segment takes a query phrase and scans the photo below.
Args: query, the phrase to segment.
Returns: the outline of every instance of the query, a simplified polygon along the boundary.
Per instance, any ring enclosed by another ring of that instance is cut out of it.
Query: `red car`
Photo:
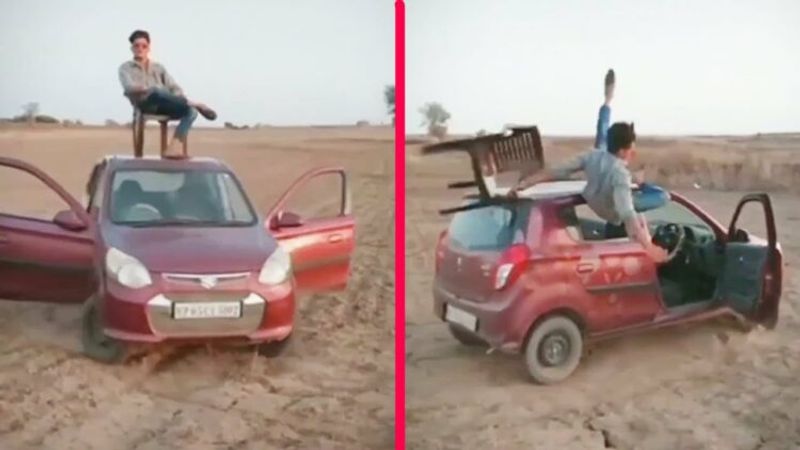
[[[95,165],[87,185],[88,204],[85,208],[44,172],[22,161],[0,157],[0,170],[19,170],[39,179],[62,199],[67,207],[50,221],[5,214],[0,207],[0,299],[83,304],[82,346],[89,357],[105,362],[119,362],[135,347],[162,342],[183,343],[212,340],[235,344],[257,344],[261,353],[271,357],[281,352],[293,332],[297,290],[313,292],[345,289],[354,245],[355,223],[351,211],[346,175],[342,168],[320,168],[301,176],[263,217],[256,213],[234,173],[222,162],[208,158],[173,160],[112,156]],[[310,179],[322,176],[335,177],[342,186],[336,200],[341,202],[338,215],[327,218],[303,218],[286,208],[288,199]]]
[[[542,384],[555,383],[568,377],[579,365],[586,341],[728,315],[751,324],[759,323],[771,329],[777,322],[782,280],[782,253],[777,239],[771,201],[765,193],[744,196],[734,213],[730,225],[726,228],[690,200],[671,192],[663,205],[645,212],[655,243],[667,249],[672,257],[668,263],[657,267],[645,253],[641,245],[626,238],[605,239],[606,224],[590,210],[580,194],[585,181],[548,182],[526,190],[514,200],[502,195],[505,190],[483,180],[481,190],[496,195],[443,213],[454,213],[448,228],[441,233],[435,255],[434,310],[458,341],[467,345],[483,345],[513,353],[521,353],[532,379]],[[762,205],[767,233],[765,239],[754,236],[735,225],[744,204],[752,202]],[[429,153],[472,145],[472,143],[438,144]],[[472,152],[477,175],[485,153]],[[496,147],[487,153],[502,163],[502,148]],[[528,153],[540,159],[538,167],[544,166],[540,151]],[[476,183],[462,182],[450,186],[463,187]],[[519,156],[524,153],[513,145],[509,147]]]

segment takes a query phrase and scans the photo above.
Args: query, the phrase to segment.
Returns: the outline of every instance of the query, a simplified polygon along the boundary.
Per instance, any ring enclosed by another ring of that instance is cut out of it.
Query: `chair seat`
[[[171,120],[178,120],[176,119],[171,119],[169,116],[165,115],[145,114],[141,114],[142,119],[146,121],[150,121],[167,122]]]

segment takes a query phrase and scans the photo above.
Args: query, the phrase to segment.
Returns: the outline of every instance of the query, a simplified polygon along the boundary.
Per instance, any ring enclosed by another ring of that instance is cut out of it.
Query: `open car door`
[[[775,221],[769,195],[761,193],[745,195],[736,208],[729,228],[724,250],[724,263],[717,287],[717,296],[738,312],[768,328],[773,328],[777,323],[779,303],[782,285],[782,257],[776,235]],[[752,201],[761,204],[765,216],[767,236],[765,241],[761,238],[749,235],[745,230],[736,226],[743,207]]]
[[[299,290],[307,292],[322,292],[342,290],[346,288],[350,270],[350,265],[355,243],[355,221],[351,211],[350,194],[345,171],[341,168],[321,168],[309,171],[300,177],[277,202],[266,217],[266,225],[275,238],[291,255],[295,279]],[[294,206],[309,210],[305,215],[299,214],[297,210],[289,210],[291,201],[298,197],[308,199],[307,203]],[[321,180],[327,182],[326,188],[312,192],[310,197],[300,192]],[[324,204],[327,199],[328,206],[334,206],[335,211],[328,211],[324,214],[315,211],[314,203]],[[334,191],[331,184],[337,185]]]
[[[23,213],[12,214],[20,206],[11,209],[12,202],[5,198],[0,204],[0,298],[5,299],[68,303],[85,301],[93,291],[94,226],[89,215],[84,211],[79,203],[48,175],[31,165],[15,159],[0,157],[0,179],[29,178],[34,183],[41,182],[58,195],[68,208],[56,214],[51,221],[27,216]],[[16,205],[25,204],[21,199],[16,199]],[[34,199],[35,203],[45,199]]]

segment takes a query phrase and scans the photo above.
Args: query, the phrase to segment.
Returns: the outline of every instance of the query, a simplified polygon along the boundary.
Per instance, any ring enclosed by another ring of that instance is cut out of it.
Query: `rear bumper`
[[[518,353],[524,340],[526,329],[517,325],[519,317],[515,318],[515,314],[524,314],[518,307],[513,295],[507,294],[501,297],[484,302],[480,302],[459,297],[453,294],[435,282],[433,290],[434,304],[434,313],[441,320],[448,323],[445,317],[446,309],[449,304],[473,315],[477,318],[476,330],[469,330],[486,342],[493,348],[510,353]]]
[[[167,341],[186,342],[216,340],[237,341],[251,344],[283,340],[292,332],[295,309],[294,285],[290,280],[279,285],[266,286],[250,281],[246,286],[237,286],[233,289],[218,290],[198,289],[169,289],[162,285],[139,290],[133,290],[108,282],[101,298],[105,321],[104,332],[110,337],[131,343],[153,344]],[[241,302],[241,315],[237,318],[173,319],[174,305],[183,302],[201,302],[206,301]]]

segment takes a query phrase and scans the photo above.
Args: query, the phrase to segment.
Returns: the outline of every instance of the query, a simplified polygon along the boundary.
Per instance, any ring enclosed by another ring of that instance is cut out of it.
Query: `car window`
[[[523,206],[512,206],[493,206],[455,213],[448,230],[448,234],[451,244],[469,250],[479,251],[484,250],[501,250],[513,244],[525,242],[525,227],[527,223],[527,212],[530,208]]]
[[[111,222],[122,224],[131,224],[139,226],[151,226],[181,224],[203,226],[250,225],[257,219],[245,195],[231,173],[220,171],[201,171],[117,170],[113,176],[110,207]]]
[[[51,222],[57,213],[70,208],[69,204],[41,180],[34,175],[14,167],[0,166],[0,214],[29,219]]]
[[[306,181],[289,196],[282,210],[294,213],[305,219],[328,219],[338,217],[344,214],[344,204],[342,195],[345,181],[339,172],[333,172],[316,175]]]

